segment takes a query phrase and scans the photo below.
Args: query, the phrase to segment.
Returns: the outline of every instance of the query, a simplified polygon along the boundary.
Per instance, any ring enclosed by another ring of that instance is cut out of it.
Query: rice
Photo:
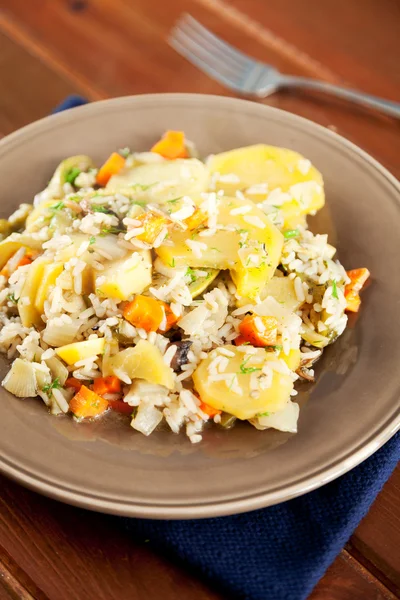
[[[0,280],[0,350],[10,359],[18,358],[33,367],[35,390],[53,415],[67,414],[74,391],[64,385],[65,378],[72,377],[91,388],[93,382],[111,374],[117,378],[121,387],[103,394],[106,401],[122,400],[132,408],[131,427],[147,436],[164,420],[173,433],[184,431],[192,443],[201,442],[204,425],[221,423],[221,413],[215,414],[200,398],[196,377],[205,364],[203,385],[210,385],[216,408],[260,401],[282,376],[294,383],[299,375],[288,367],[290,353],[300,350],[303,373],[313,376],[312,366],[322,353],[311,344],[317,337],[329,341],[341,334],[347,325],[345,287],[350,281],[325,234],[313,234],[301,223],[293,236],[285,236],[280,262],[272,283],[280,277],[288,289],[276,297],[268,293],[268,280],[277,265],[268,246],[270,223],[285,233],[286,203],[296,203],[301,213],[310,212],[312,199],[323,191],[318,182],[311,180],[311,162],[301,157],[287,172],[310,176],[310,181],[288,184],[282,189],[267,181],[245,187],[236,173],[205,173],[203,189],[188,163],[179,162],[180,177],[169,176],[156,182],[124,184],[119,189],[95,189],[97,169],[81,170],[75,181],[58,187],[53,183],[33,199],[36,207],[51,200],[54,214],[61,212],[62,228],[55,221],[38,224],[23,233],[29,238],[33,263],[20,266],[29,255],[24,243],[8,260]],[[125,163],[125,174],[137,164],[169,169],[175,164],[154,153],[129,153]],[[241,324],[246,315],[252,316],[253,334],[262,338],[268,334],[277,341],[264,350],[243,337]],[[28,285],[36,265],[36,255],[45,259],[46,270],[36,275],[40,283],[48,276],[48,283],[39,299]],[[153,236],[140,217],[149,211],[161,221]],[[146,318],[137,319],[134,309],[139,297],[150,306]],[[152,348],[148,358],[135,358],[136,347]],[[225,258],[226,245],[238,247],[234,260]],[[293,388],[287,392],[288,405],[298,392]],[[273,317],[277,326],[267,331],[269,320],[263,317]],[[257,415],[249,422],[258,427],[264,427]],[[167,385],[147,381],[145,377],[163,380]],[[202,218],[195,228],[189,219],[196,220],[199,213]],[[216,279],[211,267],[221,270]],[[86,350],[79,344],[87,342]],[[23,218],[23,206],[18,214]]]

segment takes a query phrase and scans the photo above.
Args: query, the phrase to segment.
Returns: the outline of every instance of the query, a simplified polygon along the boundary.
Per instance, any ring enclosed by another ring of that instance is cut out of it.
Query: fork
[[[235,91],[244,94],[264,98],[283,88],[300,88],[321,91],[362,105],[366,107],[378,109],[391,116],[400,117],[400,103],[379,98],[375,96],[310,78],[285,75],[270,65],[259,62],[238,50],[211,32],[189,14],[184,14],[178,21],[171,32],[168,43],[180,54],[214,79]]]

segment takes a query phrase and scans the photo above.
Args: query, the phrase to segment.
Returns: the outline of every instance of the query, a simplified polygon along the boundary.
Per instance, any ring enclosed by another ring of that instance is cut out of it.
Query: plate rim
[[[214,517],[249,511],[280,503],[312,491],[344,474],[362,462],[374,453],[400,429],[400,408],[397,408],[381,428],[373,433],[357,447],[332,463],[330,467],[322,467],[312,474],[280,489],[225,499],[199,503],[192,502],[187,504],[176,502],[172,504],[140,503],[130,500],[119,500],[110,496],[88,493],[57,485],[49,479],[32,472],[13,461],[0,456],[0,473],[35,491],[55,499],[87,509],[124,516],[163,519],[184,519]],[[58,123],[68,124],[73,113],[74,121],[87,118],[87,116],[114,109],[119,106],[132,106],[136,103],[145,102],[156,105],[161,102],[215,103],[240,106],[240,112],[245,112],[246,107],[275,116],[277,120],[289,121],[301,128],[305,127],[317,136],[331,141],[333,145],[345,146],[355,156],[366,162],[393,186],[398,195],[397,205],[400,209],[400,183],[394,175],[364,150],[342,136],[308,119],[286,111],[244,99],[204,94],[161,93],[157,94],[144,94],[101,100],[45,117],[21,128],[0,140],[0,156],[12,146],[19,143],[19,138],[34,135],[39,131],[47,130]]]

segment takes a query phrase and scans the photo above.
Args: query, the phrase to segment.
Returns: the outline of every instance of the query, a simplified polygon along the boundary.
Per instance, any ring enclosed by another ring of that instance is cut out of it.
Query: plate
[[[227,432],[214,427],[206,430],[201,444],[193,445],[185,437],[160,430],[146,439],[112,416],[96,422],[77,424],[67,417],[50,417],[40,399],[20,400],[0,390],[0,471],[24,485],[54,498],[94,510],[129,516],[160,518],[192,518],[216,516],[251,510],[281,502],[316,488],[348,471],[375,452],[400,426],[399,387],[400,338],[397,325],[400,282],[398,277],[400,185],[384,168],[359,148],[328,130],[296,116],[252,102],[216,96],[173,94],[128,97],[98,102],[43,119],[20,130],[0,142],[0,177],[1,216],[7,216],[19,202],[29,202],[46,184],[59,160],[72,154],[89,154],[99,163],[113,150],[127,146],[139,150],[148,149],[165,129],[182,129],[204,155],[259,142],[295,149],[309,158],[324,175],[328,205],[311,227],[329,232],[347,269],[366,265],[372,273],[372,283],[363,294],[362,310],[350,320],[350,326],[336,344],[328,348],[318,366],[315,386],[303,386],[298,397],[301,407],[297,436],[274,431],[259,432],[245,423]],[[3,357],[0,364],[1,376],[8,368]]]

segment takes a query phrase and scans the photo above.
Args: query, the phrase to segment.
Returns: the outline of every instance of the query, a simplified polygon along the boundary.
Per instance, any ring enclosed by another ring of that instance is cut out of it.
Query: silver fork
[[[270,65],[259,62],[238,50],[214,34],[202,25],[189,14],[184,14],[178,21],[170,34],[169,43],[176,51],[214,79],[231,89],[240,93],[264,98],[282,88],[299,88],[315,90],[325,92],[362,105],[380,110],[391,116],[400,117],[400,103],[387,100],[339,86],[309,78],[285,75]]]

